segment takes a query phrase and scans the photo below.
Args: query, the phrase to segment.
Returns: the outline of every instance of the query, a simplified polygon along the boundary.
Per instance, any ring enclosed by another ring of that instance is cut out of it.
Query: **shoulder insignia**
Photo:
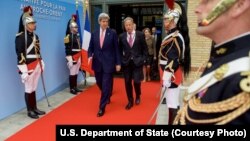
[[[69,33],[64,39],[64,43],[69,43]]]
[[[22,34],[24,33],[22,32],[19,33],[18,34],[17,32],[16,37],[21,35]]]
[[[221,48],[217,50],[216,49],[216,53],[217,55],[222,54],[226,54],[224,53],[228,50],[225,48]]]

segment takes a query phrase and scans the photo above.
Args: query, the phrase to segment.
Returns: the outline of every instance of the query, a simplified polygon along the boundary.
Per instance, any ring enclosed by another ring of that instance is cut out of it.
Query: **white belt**
[[[164,65],[166,65],[168,61],[164,60],[159,60],[159,64]]]
[[[72,49],[72,51],[81,51],[81,49]]]
[[[34,58],[40,58],[40,55],[27,55],[26,59],[27,58],[31,59]]]

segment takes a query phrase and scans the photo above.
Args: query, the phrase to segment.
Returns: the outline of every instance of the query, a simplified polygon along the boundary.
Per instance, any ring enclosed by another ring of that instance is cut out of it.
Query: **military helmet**
[[[170,9],[170,6],[168,12],[165,13],[163,17],[164,19],[173,20],[174,20],[175,24],[177,24],[179,20],[182,13],[182,10],[180,6],[176,3],[174,3],[173,8],[171,7]]]
[[[36,23],[35,19],[33,17],[29,16],[25,17],[25,18],[23,22],[24,22],[24,25],[31,23]]]
[[[76,22],[71,22],[69,26],[71,28],[78,28],[78,26]]]

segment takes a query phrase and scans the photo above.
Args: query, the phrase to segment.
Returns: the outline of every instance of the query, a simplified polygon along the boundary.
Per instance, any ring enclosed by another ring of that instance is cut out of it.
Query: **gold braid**
[[[250,94],[245,92],[242,92],[238,94],[238,95],[226,100],[219,102],[218,102],[210,104],[214,106],[217,103],[217,108],[215,107],[211,107],[213,108],[209,109],[206,107],[205,106],[205,110],[204,109],[200,110],[198,107],[198,106],[205,105],[207,104],[203,104],[197,105],[196,110],[199,109],[199,110],[195,112],[201,112],[210,113],[210,110],[216,110],[212,113],[229,111],[234,110],[223,116],[217,118],[207,119],[201,119],[203,120],[198,119],[194,119],[189,116],[188,111],[188,105],[185,105],[178,113],[174,122],[174,124],[176,124],[180,123],[181,125],[185,125],[186,123],[186,119],[194,123],[199,124],[204,124],[213,123],[218,125],[225,124],[233,120],[241,115],[245,112],[250,109]],[[204,111],[206,110],[207,108],[208,110],[208,111]],[[191,110],[193,110],[192,108],[190,107]],[[220,109],[221,109],[221,111],[217,110]],[[195,99],[195,97],[192,98]],[[238,102],[240,101],[241,103]],[[190,101],[189,104],[191,103]],[[230,107],[232,106],[233,108]]]

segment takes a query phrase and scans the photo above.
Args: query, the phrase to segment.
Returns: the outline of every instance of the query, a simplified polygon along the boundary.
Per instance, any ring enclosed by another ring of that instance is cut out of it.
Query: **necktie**
[[[102,49],[104,38],[104,30],[102,30],[100,40],[100,46]]]
[[[129,36],[129,44],[131,48],[133,46],[133,42],[132,33],[130,33]]]

